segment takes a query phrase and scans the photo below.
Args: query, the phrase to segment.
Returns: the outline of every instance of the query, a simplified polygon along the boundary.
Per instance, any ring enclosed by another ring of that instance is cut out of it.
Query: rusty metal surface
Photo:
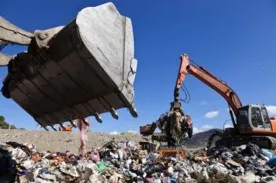
[[[79,117],[95,116],[98,121],[101,121],[100,114],[110,112],[115,119],[118,118],[117,109],[124,108],[128,108],[133,117],[138,117],[134,107],[134,82],[136,73],[137,61],[134,57],[134,44],[131,20],[126,17],[120,15],[115,6],[111,2],[100,6],[85,8],[78,13],[77,18],[63,28],[47,42],[47,47],[39,50],[36,55],[32,52],[18,54],[15,58],[10,61],[9,68],[9,74],[2,89],[4,95],[11,98],[34,118],[41,126],[45,127],[63,123],[63,122],[73,120]],[[38,45],[30,44],[29,50],[34,50]]]
[[[159,153],[161,157],[170,156],[174,156],[178,155],[184,157],[187,155],[187,150],[181,146],[172,147],[164,146],[160,146],[158,149],[158,153]]]

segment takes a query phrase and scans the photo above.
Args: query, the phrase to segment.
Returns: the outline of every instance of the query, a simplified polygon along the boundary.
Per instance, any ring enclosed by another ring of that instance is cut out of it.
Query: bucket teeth
[[[74,121],[70,120],[69,121],[74,128],[78,127],[72,122]]]
[[[41,123],[37,121],[37,127],[38,125],[42,127],[47,131],[49,131],[49,129],[45,126],[41,124]]]
[[[67,130],[66,129],[62,123],[59,123],[59,124],[63,130]]]
[[[42,127],[47,131],[49,131],[49,129],[47,127],[43,126]]]
[[[54,131],[58,131],[57,130],[52,124],[51,127]]]
[[[95,115],[96,120],[100,123],[102,123],[102,119],[100,115],[97,113]]]
[[[132,106],[133,107],[130,107],[128,108],[132,116],[132,117],[137,118],[138,116],[136,109]]]
[[[119,118],[118,114],[114,108],[111,108],[110,112],[112,116],[114,119],[118,119]]]

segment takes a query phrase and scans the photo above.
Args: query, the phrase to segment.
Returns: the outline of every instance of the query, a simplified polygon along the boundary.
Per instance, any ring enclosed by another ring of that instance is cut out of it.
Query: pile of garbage
[[[131,141],[125,142],[117,142],[113,140],[102,147],[88,151],[84,156],[67,151],[63,152],[39,152],[35,145],[23,144],[19,144],[15,142],[0,143],[0,182],[9,182],[13,178],[13,182],[34,182],[38,183],[55,182],[82,182],[95,183],[106,182],[110,183],[131,182],[164,183],[201,182],[276,182],[276,157],[271,151],[260,148],[254,144],[249,144],[231,148],[221,147],[213,147],[209,149],[205,149],[195,152],[188,152],[187,157],[175,156],[167,156],[161,157],[157,152],[150,152],[142,149]]]

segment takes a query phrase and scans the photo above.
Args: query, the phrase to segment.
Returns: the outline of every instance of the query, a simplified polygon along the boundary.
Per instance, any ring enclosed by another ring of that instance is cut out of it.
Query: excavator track
[[[216,144],[215,139],[215,138],[219,138],[219,139],[223,138],[223,132],[217,131],[213,132],[213,134],[208,138],[207,147],[208,148],[210,148],[215,142]]]
[[[244,144],[253,143],[257,145],[262,148],[271,149],[276,149],[276,138],[271,136],[250,136],[242,135],[226,136],[222,133],[224,132],[214,132],[209,138],[207,146],[209,148],[214,143],[218,146],[227,146],[225,147],[239,146]],[[216,137],[217,137],[221,138],[219,139],[215,142],[214,141]]]

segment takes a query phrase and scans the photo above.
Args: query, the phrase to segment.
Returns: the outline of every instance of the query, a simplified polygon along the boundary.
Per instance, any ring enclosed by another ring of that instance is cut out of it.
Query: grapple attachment
[[[144,126],[140,126],[140,134],[144,136],[148,136],[153,134],[157,126],[156,127],[156,123],[152,123],[154,124],[148,124]]]
[[[74,20],[64,27],[60,27],[43,31],[36,31],[27,52],[19,54],[10,61],[8,66],[9,72],[4,82],[2,90],[3,95],[12,99],[32,116],[38,123],[44,127],[51,126],[75,119],[79,117],[95,116],[98,121],[101,122],[100,114],[108,112],[116,119],[118,118],[117,109],[124,108],[128,108],[133,117],[138,117],[134,105],[134,83],[137,65],[137,61],[134,57],[134,44],[132,24],[130,19],[120,14],[112,3],[107,3],[96,7],[90,7],[82,9]]]

